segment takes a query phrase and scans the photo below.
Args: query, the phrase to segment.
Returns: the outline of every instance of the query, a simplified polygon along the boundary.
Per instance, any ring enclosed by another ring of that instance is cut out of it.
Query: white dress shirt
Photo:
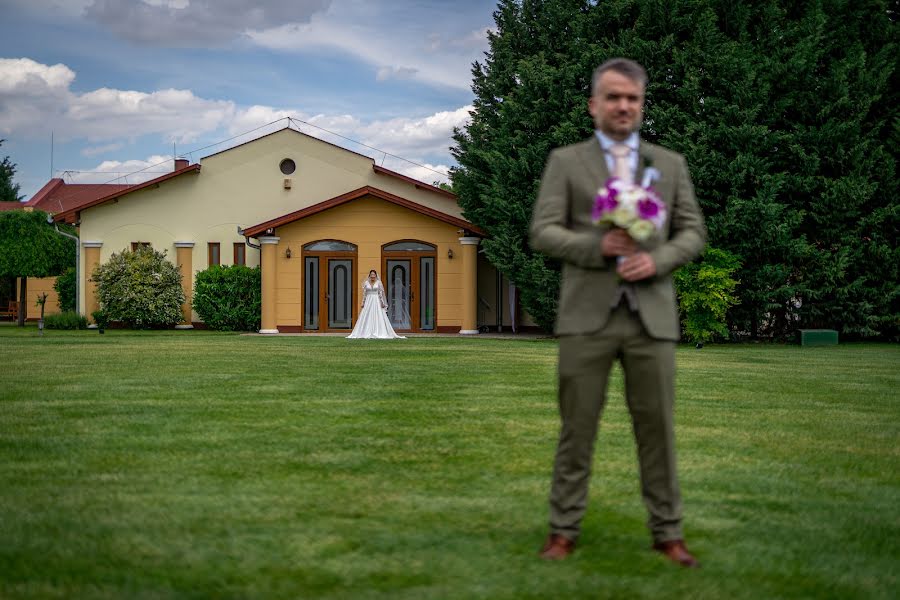
[[[629,158],[629,165],[632,181],[633,181],[638,168],[639,152],[638,154],[639,137],[637,132],[632,132],[623,142],[618,142],[610,138],[599,130],[595,130],[596,135],[601,145],[605,158],[609,174],[615,172],[614,165],[615,160],[609,150],[612,145],[619,143],[626,145],[631,150]]]

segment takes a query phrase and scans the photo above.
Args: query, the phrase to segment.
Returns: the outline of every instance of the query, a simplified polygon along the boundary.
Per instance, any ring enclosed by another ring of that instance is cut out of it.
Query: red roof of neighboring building
[[[53,214],[62,213],[76,208],[102,197],[119,192],[132,186],[125,184],[68,184],[59,178],[54,178],[42,187],[28,202],[22,205]]]
[[[124,186],[118,190],[111,190],[107,189],[107,193],[101,196],[92,198],[59,212],[54,215],[54,220],[60,222],[75,223],[77,220],[77,216],[80,211],[121,197],[136,191],[150,187],[158,186],[159,183],[163,182],[186,173],[198,173],[201,168],[201,164],[192,164],[169,173],[164,174],[158,177],[139,184],[128,186]]]
[[[4,201],[0,203],[0,211],[6,211],[20,209],[25,207],[26,203],[22,202],[12,201]]]

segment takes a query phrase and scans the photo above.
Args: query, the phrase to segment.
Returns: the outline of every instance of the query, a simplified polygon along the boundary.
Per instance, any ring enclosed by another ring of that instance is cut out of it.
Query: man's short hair
[[[635,82],[639,83],[642,87],[646,88],[648,77],[645,69],[638,63],[630,59],[620,57],[607,60],[596,68],[593,74],[592,81],[591,94],[595,94],[601,75],[607,71],[614,71],[621,74]]]

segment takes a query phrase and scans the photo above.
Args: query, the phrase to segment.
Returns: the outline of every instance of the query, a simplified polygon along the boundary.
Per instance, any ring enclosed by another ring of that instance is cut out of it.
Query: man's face
[[[604,72],[600,77],[595,90],[589,101],[589,112],[593,118],[596,128],[611,138],[617,140],[623,140],[640,126],[644,101],[644,89],[641,84],[615,71],[610,70]]]

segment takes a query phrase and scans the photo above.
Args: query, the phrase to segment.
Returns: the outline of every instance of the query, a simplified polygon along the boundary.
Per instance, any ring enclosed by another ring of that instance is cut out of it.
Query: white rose
[[[628,233],[635,241],[644,241],[650,238],[655,231],[656,228],[652,222],[648,220],[638,220],[628,227]]]
[[[635,216],[634,211],[621,205],[612,212],[612,220],[615,225],[624,229],[628,229],[634,222],[636,217]]]

